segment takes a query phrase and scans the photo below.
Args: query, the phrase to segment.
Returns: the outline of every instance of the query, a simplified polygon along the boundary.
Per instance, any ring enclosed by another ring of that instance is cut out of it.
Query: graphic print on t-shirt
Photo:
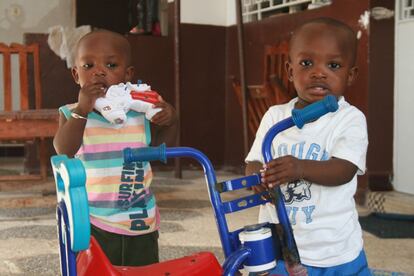
[[[305,180],[301,179],[298,180],[293,182],[291,182],[286,185],[286,189],[284,189],[283,193],[285,201],[285,204],[290,204],[294,202],[295,201],[299,202],[305,200],[309,200],[311,197],[311,192],[310,188],[312,184]]]
[[[314,204],[309,204],[311,202],[312,194],[311,188],[313,184],[305,179],[300,179],[295,181],[287,183],[286,185],[281,186],[281,188],[285,202],[286,208],[291,224],[295,225],[298,219],[304,221],[307,225],[313,221],[312,214],[316,207]],[[289,155],[293,156],[299,159],[316,160],[321,160],[319,161],[327,160],[329,155],[323,147],[317,143],[308,143],[304,141],[292,144],[282,143],[278,146],[278,157]],[[302,202],[300,206],[295,205],[295,203]],[[306,201],[310,201],[307,205]]]

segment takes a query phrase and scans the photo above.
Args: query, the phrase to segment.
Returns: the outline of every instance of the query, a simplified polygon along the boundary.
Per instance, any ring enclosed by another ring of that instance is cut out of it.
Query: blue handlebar
[[[275,137],[278,133],[283,131],[295,125],[299,128],[302,128],[304,124],[314,120],[330,112],[335,112],[338,108],[338,104],[335,96],[331,95],[327,95],[323,100],[313,103],[302,109],[292,109],[292,116],[283,120],[279,122],[269,129],[265,136],[262,146],[262,152],[264,159],[265,163],[267,163],[273,159],[271,152],[271,145]]]
[[[167,161],[166,150],[166,145],[164,144],[159,145],[161,146],[155,147],[145,147],[133,149],[131,148],[125,148],[123,151],[124,157],[124,161],[127,163],[135,162],[154,161],[160,161],[164,163],[168,162]]]
[[[231,239],[228,232],[228,227],[226,222],[224,210],[218,207],[222,205],[222,202],[218,193],[214,192],[215,186],[217,182],[215,172],[212,163],[205,154],[198,150],[187,147],[170,147],[166,148],[164,143],[157,147],[146,147],[133,149],[129,148],[124,148],[124,161],[128,163],[140,161],[152,161],[159,160],[165,162],[168,158],[187,157],[195,159],[202,165],[207,182],[210,198],[212,202],[213,208],[218,225],[222,225],[219,228],[221,232],[220,237],[223,247],[224,252],[226,257],[230,256],[232,250]]]
[[[327,95],[323,100],[319,101],[307,106],[302,109],[294,109],[292,112],[292,117],[295,124],[300,130],[305,123],[315,120],[329,112],[334,112],[338,109],[338,105],[336,97],[332,95]]]
[[[296,109],[292,110],[292,116],[279,122],[269,129],[264,138],[262,146],[262,153],[264,158],[264,162],[267,163],[273,159],[271,149],[273,140],[277,134],[295,125],[299,128],[302,128],[305,123],[315,120],[329,112],[335,112],[338,108],[338,104],[335,96],[329,95],[322,100],[309,105],[302,109]],[[284,236],[283,239],[291,256],[300,262],[300,259],[290,222],[287,215],[280,187],[277,187],[270,191],[273,196],[279,221],[283,228],[283,232]]]

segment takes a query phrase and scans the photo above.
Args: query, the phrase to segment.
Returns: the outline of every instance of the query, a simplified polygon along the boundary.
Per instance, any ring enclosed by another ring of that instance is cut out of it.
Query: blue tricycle
[[[90,234],[90,227],[88,201],[85,185],[86,177],[85,170],[80,160],[76,159],[71,159],[64,155],[53,156],[51,160],[56,184],[58,204],[57,208],[58,234],[60,250],[61,271],[62,275],[234,275],[243,268],[250,273],[270,271],[276,267],[277,263],[283,261],[291,275],[302,266],[281,192],[279,187],[260,194],[254,194],[224,202],[222,198],[223,193],[260,185],[260,176],[256,174],[222,182],[217,182],[214,169],[209,159],[201,152],[195,149],[187,147],[169,147],[162,146],[132,149],[128,148],[124,149],[124,162],[144,162],[158,160],[166,163],[168,158],[187,157],[192,158],[199,162],[203,167],[210,199],[214,213],[225,259],[221,266],[215,256],[209,252],[202,252],[192,255],[151,265],[139,267],[124,267],[111,265],[109,261],[96,241]],[[339,108],[335,96],[327,96],[322,100],[300,110],[294,109],[291,117],[284,119],[272,127],[266,135],[262,147],[262,152],[266,163],[272,160],[271,145],[274,138],[278,133],[294,126],[302,128],[305,123],[312,121],[329,112],[334,112]],[[234,231],[230,231],[226,219],[226,214],[240,211],[269,202],[275,203],[280,224],[253,224]]]

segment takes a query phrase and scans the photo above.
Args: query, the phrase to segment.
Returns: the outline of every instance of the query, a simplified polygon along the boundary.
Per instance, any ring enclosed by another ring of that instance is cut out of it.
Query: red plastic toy
[[[137,91],[131,91],[130,94],[133,100],[139,100],[147,102],[154,104],[159,102],[159,94],[155,91],[143,91],[145,92]]]
[[[77,257],[77,275],[97,275],[118,276],[122,275],[129,276],[163,276],[168,275],[185,276],[189,275],[200,276],[209,276],[222,275],[222,268],[213,254],[209,252],[200,252],[196,254],[151,265],[138,267],[112,266],[108,259],[93,236],[92,235],[89,249],[80,252]]]

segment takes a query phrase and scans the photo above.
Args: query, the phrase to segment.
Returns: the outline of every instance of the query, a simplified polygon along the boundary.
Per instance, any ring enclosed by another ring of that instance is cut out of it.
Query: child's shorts
[[[364,250],[362,250],[358,257],[354,260],[350,262],[341,265],[330,267],[322,268],[318,267],[306,266],[309,276],[346,276],[344,275],[351,276],[370,276],[372,275],[368,267],[368,265]],[[278,261],[276,268],[270,271],[267,275],[288,275],[283,261]],[[249,273],[250,276],[256,275],[260,275],[263,273]]]
[[[108,258],[113,265],[124,266],[143,266],[159,262],[158,243],[158,239],[159,235],[158,231],[143,235],[135,236],[120,235],[102,230],[92,225],[91,228],[91,233],[96,239]]]

